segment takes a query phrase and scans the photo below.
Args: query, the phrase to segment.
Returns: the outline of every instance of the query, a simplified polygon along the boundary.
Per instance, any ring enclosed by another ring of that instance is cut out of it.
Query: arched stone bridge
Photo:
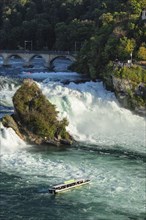
[[[24,63],[23,66],[28,67],[32,65],[32,62],[33,58],[39,56],[43,58],[44,60],[44,66],[48,68],[50,68],[51,64],[56,58],[63,57],[68,59],[72,61],[73,63],[76,59],[76,54],[72,52],[66,51],[25,51],[19,50],[15,51],[9,50],[2,50],[4,51],[0,51],[0,56],[1,56],[3,60],[3,65],[8,67],[10,58],[14,56],[18,57],[22,59]]]

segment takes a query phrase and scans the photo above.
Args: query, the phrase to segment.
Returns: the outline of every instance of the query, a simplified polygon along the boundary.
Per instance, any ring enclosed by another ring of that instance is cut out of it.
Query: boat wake
[[[5,219],[14,219],[26,217],[26,210],[29,210],[28,218],[38,219],[43,218],[57,219],[61,216],[66,216],[70,219],[75,216],[96,219],[98,214],[99,218],[104,219],[144,219],[145,208],[144,204],[145,200],[145,151],[146,141],[145,137],[146,129],[146,121],[144,118],[134,115],[129,111],[120,107],[113,93],[106,90],[101,82],[92,82],[80,83],[80,76],[76,73],[62,72],[59,66],[59,72],[55,73],[39,72],[40,69],[26,69],[22,72],[24,69],[16,69],[12,68],[2,75],[10,77],[0,77],[0,118],[5,113],[11,113],[13,109],[12,97],[19,86],[20,81],[27,77],[35,79],[46,97],[56,106],[59,113],[58,118],[66,117],[69,122],[67,129],[76,141],[75,145],[68,147],[38,146],[28,145],[19,138],[12,129],[3,127],[0,123],[0,152],[1,170],[0,175],[1,181],[2,201],[1,205],[2,209],[1,217]],[[48,195],[48,189],[52,186],[69,179],[90,179],[91,183],[85,187],[83,187],[55,198]],[[80,84],[69,83],[72,79]],[[69,84],[60,83],[67,79]],[[37,215],[39,210],[40,216]],[[19,77],[18,82],[16,77]]]

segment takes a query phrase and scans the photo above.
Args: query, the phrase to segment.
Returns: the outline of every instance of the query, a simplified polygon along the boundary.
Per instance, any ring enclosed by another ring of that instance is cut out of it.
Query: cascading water
[[[145,136],[146,122],[144,118],[135,115],[125,109],[120,107],[113,93],[106,90],[103,86],[102,82],[90,82],[76,84],[72,82],[66,85],[56,80],[58,73],[54,74],[44,73],[43,78],[41,73],[32,73],[32,78],[37,75],[37,79],[42,79],[37,82],[43,92],[51,102],[55,104],[60,113],[59,118],[67,117],[69,124],[68,129],[77,142],[74,146],[66,148],[61,148],[42,146],[40,147],[29,145],[20,140],[13,130],[9,128],[5,128],[1,125],[0,137],[1,149],[0,153],[1,159],[1,173],[0,192],[1,196],[0,211],[0,216],[2,220],[6,219],[57,220],[74,220],[78,219],[93,220],[99,219],[112,220],[120,220],[137,219],[144,220],[145,216],[145,208],[144,204],[145,198],[145,147],[146,141]],[[72,190],[62,194],[53,197],[47,193],[49,186],[71,178],[79,178],[82,177],[91,179],[91,185]],[[9,79],[8,77],[7,82],[0,92],[1,98],[1,103],[5,108],[8,106],[13,108],[12,97],[19,85],[15,86],[9,86]],[[64,78],[71,73],[61,73]],[[72,77],[76,77],[77,73],[72,73]],[[21,78],[27,76],[23,72]]]
[[[134,115],[129,111],[120,107],[116,100],[115,96],[110,92],[106,91],[103,86],[102,82],[85,82],[87,83],[80,84],[70,83],[69,85],[65,86],[59,83],[55,83],[41,84],[41,88],[45,95],[57,106],[60,113],[61,117],[66,117],[69,121],[68,131],[79,141],[83,141],[87,144],[94,144],[98,146],[108,146],[108,147],[116,145],[117,148],[121,146],[121,147],[135,151],[145,151],[145,119],[138,116]]]

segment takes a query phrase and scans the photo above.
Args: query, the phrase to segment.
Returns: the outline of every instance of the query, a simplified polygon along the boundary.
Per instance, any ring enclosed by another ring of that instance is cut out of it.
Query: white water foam
[[[103,86],[102,82],[88,82],[79,84],[71,83],[68,85],[64,85],[58,82],[52,82],[45,80],[46,81],[38,84],[43,92],[53,104],[55,104],[60,113],[59,116],[61,118],[66,117],[69,121],[68,131],[70,132],[77,141],[83,142],[87,144],[94,144],[100,146],[119,146],[119,145],[125,149],[130,149],[136,151],[145,152],[145,147],[146,141],[145,137],[146,127],[146,120],[143,118],[132,114],[130,111],[120,107],[113,93],[107,91]],[[12,97],[15,91],[16,91],[16,87],[14,86],[10,88],[7,85],[4,90],[1,91],[1,101],[3,104],[6,102],[8,106],[12,106]]]
[[[19,137],[12,128],[7,128],[3,126],[1,122],[0,123],[0,146],[1,146],[0,150],[0,154],[4,154],[6,153],[8,154],[17,151],[18,149],[22,149],[22,148],[26,147],[26,143],[21,139]]]
[[[24,71],[20,74],[18,75],[22,78],[29,78],[39,80],[44,80],[44,83],[46,83],[52,80],[56,80],[60,81],[58,80],[65,78],[63,79],[68,79],[68,77],[74,79],[73,77],[76,77],[83,76],[75,72],[67,73],[69,72],[60,72],[62,71],[56,72],[34,72],[28,71],[26,72]]]
[[[103,146],[103,145],[108,146],[119,145],[132,150],[145,152],[145,146],[146,142],[145,135],[146,127],[146,123],[145,119],[139,116],[134,115],[130,111],[120,107],[113,93],[107,91],[103,86],[102,82],[88,82],[81,84],[70,83],[70,84],[65,86],[60,83],[49,83],[44,85],[43,83],[40,84],[41,88],[50,101],[55,104],[58,109],[60,113],[60,118],[66,117],[69,121],[68,131],[74,136],[77,141],[81,141],[92,144]]]
[[[12,98],[14,94],[18,88],[19,87],[18,85],[16,86],[14,82],[11,80],[10,80],[6,77],[0,77],[0,88],[1,86],[0,91],[0,105],[8,107],[12,107],[13,106],[12,99]]]
[[[145,197],[143,192],[145,188],[145,180],[141,175],[144,169],[144,165],[133,163],[132,162],[131,166],[129,161],[120,159],[114,160],[110,157],[99,156],[93,153],[81,151],[76,150],[67,152],[52,152],[50,155],[46,152],[42,153],[38,153],[32,154],[28,151],[22,150],[24,151],[18,151],[14,153],[8,154],[3,154],[1,157],[1,169],[11,174],[21,176],[28,186],[35,185],[36,188],[40,184],[47,187],[52,184],[56,184],[68,179],[77,178],[88,178],[92,181],[87,192],[84,188],[79,190],[78,195],[82,197],[79,198],[87,203],[91,201],[96,203],[101,199],[103,201],[107,201],[110,206],[115,208],[120,207],[125,210],[130,210],[134,213],[139,213],[144,211],[144,201]]]
[[[106,91],[101,83],[97,82],[89,82],[82,84],[77,84],[71,83],[65,86],[60,83],[48,82],[50,83],[37,83],[42,88],[43,92],[57,107],[60,112],[60,118],[67,117],[69,121],[68,129],[77,141],[81,141],[85,143],[94,144],[100,146],[106,145],[109,148],[114,145],[122,146],[126,150],[130,148],[133,151],[144,152],[145,142],[144,138],[145,126],[145,119],[135,115],[126,109],[120,108],[113,93]],[[49,173],[44,175],[46,176],[53,172],[57,177],[61,174],[62,177],[70,177],[71,173],[81,176],[88,175],[92,175],[91,169],[87,172],[88,169],[82,167],[71,163],[71,161],[67,162],[67,163],[57,159],[49,160],[44,158],[40,158],[35,155],[35,158],[26,151],[20,148],[28,148],[22,140],[20,140],[13,130],[9,128],[0,127],[2,128],[0,135],[1,139],[1,158],[3,162],[3,166],[4,168],[17,171],[27,175],[30,173],[38,178],[39,173],[38,170],[40,170],[40,176],[43,170],[45,173],[47,169]],[[63,175],[61,171],[61,170],[63,170]]]
[[[96,204],[100,201],[101,203],[106,201],[110,206],[118,209],[122,209],[128,212],[129,210],[133,213],[139,213],[144,212],[144,191],[145,187],[144,170],[144,165],[140,162],[132,161],[121,158],[113,159],[112,156],[98,155],[94,154],[94,152],[71,149],[65,152],[64,151],[48,153],[49,152],[37,153],[29,152],[30,148],[21,140],[18,137],[13,130],[9,128],[5,128],[1,125],[0,139],[1,159],[1,169],[5,172],[15,174],[26,180],[26,185],[38,184],[49,185],[54,184],[66,179],[83,177],[92,179],[89,191],[81,189],[78,193],[80,199],[87,203],[91,201]],[[145,120],[141,117],[134,115],[129,111],[120,107],[113,93],[106,91],[101,83],[97,82],[89,82],[82,84],[76,84],[72,83],[65,85],[58,83],[48,82],[42,83],[38,83],[44,93],[51,102],[55,104],[60,112],[60,118],[67,117],[69,121],[68,129],[76,140],[86,143],[93,144],[100,146],[106,145],[108,149],[111,145],[122,146],[125,150],[130,149],[133,151],[144,152],[145,146]],[[11,99],[11,93],[7,93],[9,99]],[[11,90],[13,94],[15,89]]]

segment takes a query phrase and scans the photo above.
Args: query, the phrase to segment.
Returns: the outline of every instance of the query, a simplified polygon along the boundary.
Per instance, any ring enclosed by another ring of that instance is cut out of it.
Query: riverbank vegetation
[[[105,1],[97,0],[44,0],[2,0],[0,3],[0,49],[24,49],[28,50],[32,49],[37,50],[55,50],[78,51],[78,56],[77,71],[82,72],[89,73],[92,78],[99,76],[105,66],[112,60],[118,59],[125,62],[129,59],[136,60],[146,60],[146,19],[141,18],[142,12],[146,7],[146,0],[113,0],[103,0]]]
[[[90,68],[90,64],[94,54],[96,56],[97,60],[94,66],[100,63],[100,66],[109,60],[113,60],[117,57],[120,59],[128,59],[131,52],[133,52],[133,56],[140,59],[146,59],[146,26],[144,21],[141,16],[142,11],[146,6],[146,0],[115,0],[114,2],[111,0],[103,0],[105,1],[97,0],[0,0],[0,49],[18,49],[22,48],[27,49],[31,49],[29,42],[33,43],[31,48],[40,50],[44,49],[55,50],[72,50],[81,51],[81,56],[86,52],[90,52],[88,55],[89,70]]]
[[[101,78],[105,81],[109,76],[109,72],[111,76],[127,78],[127,80],[132,79],[132,89],[135,80],[136,82],[136,86],[140,83],[146,84],[145,74],[146,76],[146,0],[72,0],[2,0],[0,3],[0,49],[50,50],[77,51],[77,62],[71,67],[78,72],[87,74],[93,79]],[[133,89],[134,93],[136,87]]]
[[[121,67],[118,63],[115,63],[111,62],[106,68],[104,72],[102,77],[103,77],[107,89],[114,91],[117,98],[122,105],[123,106],[141,115],[145,116],[146,96],[146,70],[140,66],[132,64],[130,66],[126,64]]]

